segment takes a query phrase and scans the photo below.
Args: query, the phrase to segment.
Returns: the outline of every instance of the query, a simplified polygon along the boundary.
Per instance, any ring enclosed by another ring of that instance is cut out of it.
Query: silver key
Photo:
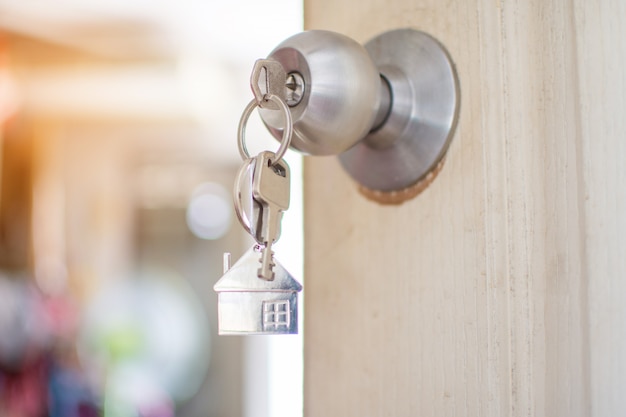
[[[286,97],[287,91],[286,87],[287,75],[285,70],[281,63],[273,59],[260,59],[255,62],[251,76],[250,84],[254,95],[258,103],[259,107],[274,110],[281,109],[276,104],[269,100],[269,95],[277,95],[282,101],[286,101]]]
[[[258,277],[270,281],[274,279],[274,274],[272,269],[274,265],[273,259],[272,244],[279,239],[283,211],[288,209],[290,197],[290,172],[288,164],[284,160],[272,161],[276,154],[266,151],[257,155],[252,187],[253,198],[261,204],[260,223],[261,227],[257,228],[257,241],[263,242],[261,261],[261,267],[257,272]]]

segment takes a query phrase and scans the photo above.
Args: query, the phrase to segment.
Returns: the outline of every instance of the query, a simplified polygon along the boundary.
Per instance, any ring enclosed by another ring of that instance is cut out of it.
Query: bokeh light
[[[206,183],[199,186],[195,190],[187,208],[187,223],[191,231],[198,237],[202,239],[215,240],[223,237],[231,226],[232,218],[232,199],[228,192],[223,186],[213,183]]]

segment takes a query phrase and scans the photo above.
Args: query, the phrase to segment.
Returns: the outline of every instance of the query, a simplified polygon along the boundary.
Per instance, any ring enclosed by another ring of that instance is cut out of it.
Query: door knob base
[[[423,192],[435,179],[445,164],[445,156],[440,162],[421,179],[414,184],[401,190],[387,191],[372,190],[363,186],[358,187],[359,192],[368,199],[384,205],[398,205],[414,198]]]
[[[392,105],[384,122],[353,147],[339,155],[340,162],[346,171],[360,184],[365,195],[379,202],[395,204],[413,197],[423,189],[422,185],[430,183],[434,175],[428,180],[429,173],[435,174],[441,166],[453,136],[458,119],[460,98],[458,77],[453,62],[444,47],[435,39],[426,33],[411,29],[400,29],[383,33],[365,44],[366,50],[389,86]]]

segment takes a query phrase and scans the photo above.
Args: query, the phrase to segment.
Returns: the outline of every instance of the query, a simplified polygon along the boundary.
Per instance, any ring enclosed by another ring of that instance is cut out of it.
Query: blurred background
[[[236,129],[242,110],[252,97],[248,80],[254,60],[265,57],[279,42],[302,29],[302,4],[289,0],[150,0],[0,0],[0,417],[79,416],[206,416],[253,417],[302,415],[302,337],[217,337],[217,300],[212,288],[222,273],[222,253],[228,251],[237,259],[252,243],[233,215],[231,188],[241,161],[237,151]],[[292,172],[292,206],[285,216],[275,254],[295,277],[302,277],[301,158],[290,151],[287,156]],[[251,153],[278,146],[256,119],[250,122],[247,142]]]

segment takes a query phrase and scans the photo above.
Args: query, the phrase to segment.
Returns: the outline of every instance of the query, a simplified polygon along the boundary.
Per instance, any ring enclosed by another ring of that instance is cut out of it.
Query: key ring
[[[290,145],[293,132],[292,117],[288,107],[284,101],[274,94],[267,96],[267,101],[271,101],[278,105],[283,112],[285,121],[285,126],[279,148],[275,154],[277,158],[270,163],[273,166],[284,157],[285,154]],[[238,128],[238,146],[241,157],[245,160],[251,158],[245,143],[245,135],[246,125],[252,112],[260,103],[254,98],[245,108],[241,117]]]
[[[246,216],[243,208],[242,197],[242,183],[249,170],[254,170],[255,166],[255,158],[248,158],[244,163],[237,174],[234,186],[234,199],[233,197],[235,211],[237,218],[246,232],[256,238],[252,226],[250,218]],[[252,202],[252,206],[254,206],[254,202]]]

